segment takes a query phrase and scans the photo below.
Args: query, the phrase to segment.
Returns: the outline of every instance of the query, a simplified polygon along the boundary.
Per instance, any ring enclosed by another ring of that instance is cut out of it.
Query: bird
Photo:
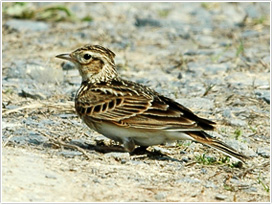
[[[199,117],[189,109],[174,100],[167,97],[144,85],[121,78],[117,72],[116,66],[114,61],[115,53],[108,48],[98,45],[87,44],[69,53],[57,55],[56,58],[72,62],[78,70],[82,80],[81,85],[75,97],[75,109],[78,115],[88,127],[103,135],[108,138],[123,144],[124,151],[131,152],[134,150],[136,145],[144,147],[163,144],[174,141],[181,140],[190,140],[204,144],[240,161],[244,162],[249,158],[225,143],[205,132],[215,130],[216,123],[210,120]]]

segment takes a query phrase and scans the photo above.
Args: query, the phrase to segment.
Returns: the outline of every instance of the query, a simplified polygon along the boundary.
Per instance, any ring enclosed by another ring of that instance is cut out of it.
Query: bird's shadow
[[[153,160],[160,160],[164,161],[165,160],[172,161],[183,162],[182,160],[178,160],[160,152],[161,151],[155,150],[151,151],[147,150],[147,147],[141,146],[139,147],[138,147],[132,152],[130,152],[130,156],[143,156],[143,158],[147,158],[146,157]],[[118,145],[114,145],[110,146],[106,145],[102,142],[97,145],[89,144],[75,143],[71,143],[82,148],[83,149],[92,150],[101,153],[120,152],[124,152],[122,153],[128,152],[122,146]]]

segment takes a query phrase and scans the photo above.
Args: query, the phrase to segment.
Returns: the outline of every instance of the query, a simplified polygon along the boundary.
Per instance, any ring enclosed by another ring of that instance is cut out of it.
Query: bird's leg
[[[131,138],[127,138],[123,141],[124,147],[124,149],[129,152],[132,153],[135,148],[135,143],[133,139]]]

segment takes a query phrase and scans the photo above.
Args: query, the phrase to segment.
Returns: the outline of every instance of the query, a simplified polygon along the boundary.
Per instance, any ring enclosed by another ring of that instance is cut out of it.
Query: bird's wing
[[[77,96],[75,106],[77,111],[80,116],[88,116],[96,120],[103,120],[116,122],[133,117],[146,111],[151,105],[152,99],[147,96],[143,95],[132,89],[122,87],[118,86],[113,87],[106,85],[101,85],[89,87],[83,86],[80,89]]]
[[[80,116],[87,116],[95,120],[100,120],[110,122],[119,126],[125,127],[149,129],[156,129],[174,131],[186,131],[209,130],[213,130],[213,122],[198,117],[185,107],[170,99],[160,95],[154,91],[146,87],[127,81],[121,83],[119,82],[112,82],[111,86],[107,85],[101,85],[84,89],[82,87],[78,95],[76,102],[76,109]]]
[[[163,96],[158,96],[154,95],[150,106],[142,113],[138,115],[122,120],[122,124],[132,127],[136,128],[157,129],[162,129],[170,131],[192,131],[209,130],[213,130],[214,128],[213,124],[215,124],[214,122],[201,118],[197,116],[187,108],[172,100]]]

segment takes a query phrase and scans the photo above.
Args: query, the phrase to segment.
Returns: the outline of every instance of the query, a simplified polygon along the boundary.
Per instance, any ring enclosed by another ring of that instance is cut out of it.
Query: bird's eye
[[[89,60],[91,57],[91,55],[89,54],[84,54],[83,58],[86,60]]]

